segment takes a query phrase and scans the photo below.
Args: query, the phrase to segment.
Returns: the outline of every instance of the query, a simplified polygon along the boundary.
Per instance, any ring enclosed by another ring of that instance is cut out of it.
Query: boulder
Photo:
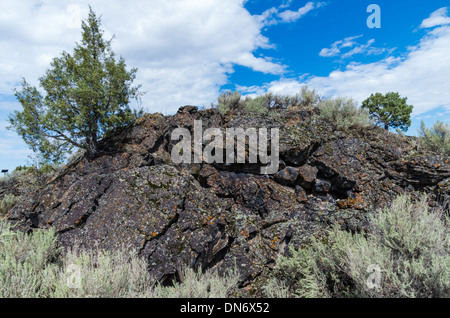
[[[297,181],[299,185],[306,189],[312,189],[315,183],[316,177],[317,177],[318,169],[315,167],[306,164],[296,169],[298,172],[298,176]]]
[[[298,170],[293,167],[286,167],[286,168],[282,170],[277,172],[274,176],[275,180],[279,183],[283,185],[290,185],[290,186],[294,185],[297,179],[298,175]]]

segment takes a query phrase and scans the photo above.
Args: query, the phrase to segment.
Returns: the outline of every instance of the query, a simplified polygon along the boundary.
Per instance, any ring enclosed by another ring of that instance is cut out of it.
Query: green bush
[[[428,149],[443,156],[450,156],[450,125],[442,122],[438,121],[434,124],[432,128],[427,128],[422,120],[419,133],[421,138],[421,143]]]
[[[245,109],[247,112],[255,114],[267,115],[269,111],[270,107],[270,101],[268,98],[268,94],[260,96],[254,98],[248,97],[244,100]]]
[[[244,105],[241,99],[242,95],[238,92],[237,91],[233,92],[229,91],[227,91],[223,93],[218,97],[218,103],[217,107],[220,113],[224,114],[225,113],[231,110],[242,110]]]
[[[33,298],[42,296],[41,288],[44,283],[44,272],[49,262],[57,256],[56,239],[52,230],[47,231],[39,230],[30,235],[19,232],[12,231],[10,225],[4,221],[0,221],[0,298]]]
[[[277,265],[274,277],[277,281],[265,286],[266,294],[274,293],[274,284],[279,286],[275,293],[300,297],[421,297],[450,297],[450,232],[447,217],[437,211],[430,211],[424,196],[418,203],[412,203],[408,196],[399,196],[390,207],[377,212],[372,219],[372,228],[369,235],[348,233],[336,226],[330,231],[327,239],[314,241],[311,245],[298,250],[291,249],[291,256],[282,256]]]
[[[306,108],[313,107],[321,100],[314,90],[310,90],[307,86],[303,86],[300,92],[299,92],[294,95],[282,95],[270,93],[270,92],[260,96],[254,97],[247,96],[244,99],[239,92],[235,91],[236,92],[227,91],[220,95],[218,99],[218,103],[215,107],[223,114],[231,110],[235,111],[266,115],[268,114],[270,110],[279,109],[283,109],[297,106]]]
[[[24,198],[31,197],[40,189],[46,185],[49,180],[57,175],[62,170],[62,166],[58,165],[40,164],[39,165],[27,167],[23,166],[18,167],[8,175],[0,179],[0,189],[7,189],[8,192],[13,192],[16,196],[17,202],[21,197]],[[7,202],[11,201],[12,197],[10,197]]]
[[[319,114],[319,118],[333,125],[337,129],[345,129],[353,127],[365,127],[370,126],[371,122],[368,111],[357,107],[357,103],[353,99],[343,98],[337,98],[335,99],[327,99],[319,102],[318,106],[320,115]]]
[[[46,267],[43,275],[44,277],[41,290],[44,297],[71,298],[131,298],[152,297],[152,281],[147,271],[147,263],[142,259],[137,257],[130,252],[119,252],[113,253],[96,250],[89,251],[68,251],[62,259],[60,266],[50,264]]]
[[[221,275],[214,271],[210,270],[203,272],[199,269],[196,271],[190,268],[181,269],[181,283],[176,283],[170,287],[164,287],[157,285],[154,290],[155,297],[162,298],[228,298],[238,290],[239,276],[236,270],[232,269]]]
[[[301,103],[300,101],[299,106],[306,107],[314,106],[321,101],[320,97],[313,88],[311,91],[307,86],[303,86],[301,90],[301,95],[300,93],[301,99]]]
[[[21,197],[18,197],[13,194],[6,194],[2,199],[0,202],[0,215],[4,215],[5,214],[15,205],[19,202],[20,198]]]

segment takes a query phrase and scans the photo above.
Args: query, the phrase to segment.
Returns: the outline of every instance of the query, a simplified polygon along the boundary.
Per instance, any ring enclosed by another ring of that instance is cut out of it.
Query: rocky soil
[[[93,160],[83,157],[66,166],[61,173],[33,196],[16,205],[7,216],[27,231],[37,228],[55,228],[61,244],[66,247],[76,244],[86,248],[98,248],[108,250],[124,249],[133,250],[148,261],[150,274],[165,284],[177,279],[180,266],[226,269],[236,265],[242,276],[241,287],[250,286],[259,277],[263,277],[275,263],[278,256],[287,252],[289,246],[300,247],[314,237],[322,236],[328,227],[336,222],[349,231],[365,231],[369,225],[367,219],[369,215],[390,202],[396,195],[405,193],[415,196],[422,192],[428,193],[431,205],[449,209],[450,195],[450,160],[418,153],[413,139],[376,128],[335,131],[331,125],[315,119],[313,111],[293,108],[282,110],[270,116],[243,115],[230,112],[222,116],[216,109],[199,110],[192,106],[184,106],[173,116],[149,114],[142,117],[133,127],[104,141],[102,154]],[[176,141],[171,141],[171,131],[180,126],[192,131],[194,120],[202,120],[204,127],[280,128],[280,158],[279,171],[273,175],[260,175],[259,164],[173,164],[170,154]]]

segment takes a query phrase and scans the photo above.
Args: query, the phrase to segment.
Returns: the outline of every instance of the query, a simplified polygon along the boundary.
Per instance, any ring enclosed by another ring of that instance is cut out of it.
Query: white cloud
[[[281,18],[283,22],[287,22],[287,23],[296,21],[297,20],[308,13],[309,12],[316,8],[316,5],[312,2],[308,2],[302,7],[297,10],[298,11],[287,10],[279,13],[279,17]]]
[[[279,23],[290,23],[298,21],[302,17],[311,11],[319,8],[327,4],[324,2],[308,2],[302,7],[295,11],[291,10],[285,10],[280,12],[280,10],[290,6],[291,1],[281,4],[278,8],[274,7],[266,10],[260,15],[256,17],[258,22],[262,25],[265,26],[275,25]]]
[[[430,17],[422,21],[422,23],[419,28],[431,28],[437,26],[441,26],[445,25],[450,24],[450,18],[448,15],[448,7],[444,7],[437,10],[430,15]]]
[[[360,44],[353,40],[355,40],[362,37],[364,35],[354,36],[345,38],[341,40],[335,42],[328,48],[324,48],[320,51],[319,55],[323,57],[334,57],[340,55],[341,59],[349,58],[356,54],[375,55],[381,54],[387,50],[385,49],[372,47],[372,45],[375,41],[375,39],[370,39],[364,44]],[[351,49],[345,53],[342,52],[343,49]]]
[[[278,7],[281,8],[286,8],[290,6],[292,4],[293,0],[284,0],[283,3]]]
[[[139,67],[136,83],[141,83],[143,88],[147,93],[143,98],[143,106],[150,111],[173,113],[181,106],[186,104],[207,105],[217,97],[220,87],[227,83],[229,73],[233,71],[232,66],[236,64],[247,67],[255,71],[279,75],[284,72],[285,66],[265,56],[255,56],[253,52],[259,48],[268,49],[272,48],[268,39],[261,34],[262,24],[243,7],[244,0],[206,0],[202,1],[186,0],[167,1],[163,0],[144,1],[138,0],[125,2],[118,0],[99,0],[92,3],[93,10],[102,17],[102,26],[108,39],[114,34],[113,49],[117,54],[124,56],[129,67]],[[89,0],[80,0],[69,3],[54,0],[22,1],[4,0],[0,13],[0,94],[11,95],[13,87],[24,77],[33,85],[38,85],[37,79],[44,74],[52,58],[59,56],[64,49],[71,54],[75,43],[81,39],[80,23],[75,22],[81,18],[86,19],[88,11]]]
[[[450,26],[442,26],[428,31],[417,46],[409,48],[409,52],[403,57],[389,57],[373,63],[364,64],[352,62],[348,64],[344,70],[337,70],[324,77],[311,76],[307,78],[287,78],[271,82],[262,87],[263,91],[268,91],[283,94],[294,94],[304,85],[315,88],[320,95],[328,97],[345,96],[352,97],[361,102],[375,92],[386,93],[390,91],[398,92],[403,96],[408,97],[408,103],[414,105],[413,115],[416,116],[440,107],[450,110],[450,56],[449,52],[450,44]],[[254,86],[252,91],[258,91]]]
[[[319,54],[321,56],[325,57],[336,56],[340,54],[342,48],[352,47],[357,43],[352,40],[354,40],[363,36],[362,33],[361,35],[349,37],[343,39],[335,42],[329,47],[331,48],[323,48]]]

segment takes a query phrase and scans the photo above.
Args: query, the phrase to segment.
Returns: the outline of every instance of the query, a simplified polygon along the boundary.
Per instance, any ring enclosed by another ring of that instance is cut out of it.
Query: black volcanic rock
[[[7,216],[27,231],[37,228],[55,228],[61,246],[68,247],[77,244],[85,248],[100,248],[113,251],[119,249],[133,250],[148,261],[150,273],[159,280],[168,282],[177,277],[180,266],[226,269],[236,265],[242,276],[242,286],[248,284],[271,267],[279,256],[287,251],[289,246],[298,247],[321,233],[336,221],[349,231],[362,231],[367,225],[367,213],[387,204],[398,194],[420,191],[430,193],[431,204],[448,207],[450,199],[449,187],[450,169],[448,161],[421,155],[410,156],[408,150],[411,146],[407,139],[377,128],[339,133],[326,123],[314,119],[311,113],[293,109],[279,110],[277,116],[237,115],[231,111],[223,115],[214,109],[200,110],[193,106],[182,107],[175,115],[148,114],[139,119],[135,125],[127,130],[103,141],[103,153],[93,160],[85,157],[67,166],[41,190],[14,207]],[[280,167],[276,175],[260,175],[260,164],[239,164],[173,163],[170,154],[177,141],[171,140],[171,132],[179,126],[193,132],[194,120],[202,120],[203,128],[255,127],[280,128]]]

